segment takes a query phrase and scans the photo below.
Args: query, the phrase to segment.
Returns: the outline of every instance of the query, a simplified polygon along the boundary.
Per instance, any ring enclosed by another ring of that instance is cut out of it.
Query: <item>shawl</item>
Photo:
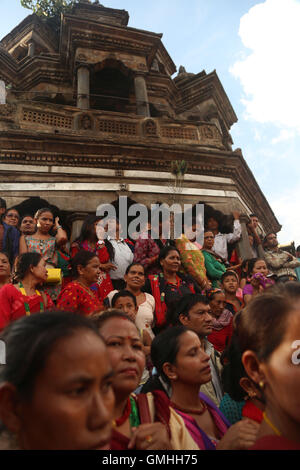
[[[178,410],[175,411],[183,418],[185,425],[191,436],[201,451],[202,450],[215,450],[216,446],[206,434],[199,426],[195,419],[191,416]],[[208,409],[217,428],[219,432],[220,438],[222,438],[230,426],[229,422],[212,401],[204,394],[200,392],[199,396],[207,405]]]
[[[221,315],[217,318],[213,317],[213,329],[219,331],[221,330],[228,325],[229,325],[233,316],[231,312],[229,310],[225,309],[224,309]]]
[[[172,448],[175,450],[199,450],[199,449],[187,430],[184,421],[181,416],[172,409],[169,405],[169,400],[166,394],[161,391],[156,390],[151,393],[135,395],[138,404],[141,424],[148,422],[156,422],[158,421],[166,425],[170,435]],[[112,434],[110,450],[127,450],[130,440],[115,429],[114,429]],[[143,414],[146,418],[147,412],[141,410],[145,407],[145,400],[148,404],[148,419],[141,419]],[[143,395],[142,399],[138,398],[139,395]],[[140,407],[139,401],[143,403]]]

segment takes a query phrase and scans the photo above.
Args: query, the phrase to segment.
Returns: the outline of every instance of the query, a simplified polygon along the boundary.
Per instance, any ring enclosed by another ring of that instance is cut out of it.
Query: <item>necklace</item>
[[[281,433],[276,426],[272,423],[268,417],[267,416],[265,411],[263,414],[263,418],[264,420],[271,428],[277,436],[281,436],[282,435]]]
[[[26,314],[26,316],[29,316],[31,314],[30,310],[29,303],[24,301],[24,306]],[[18,283],[20,291],[21,292],[23,296],[27,296],[25,289],[22,283],[20,282]],[[40,304],[40,313],[43,313],[44,311],[44,304],[41,299]],[[36,294],[39,296],[41,296],[41,293],[37,290],[35,290]]]
[[[179,406],[173,402],[171,401],[170,403],[173,408],[177,409],[182,412],[188,414],[192,414],[201,415],[207,410],[207,406],[206,403],[201,400],[200,399],[200,403],[202,407],[201,409],[186,409]]]
[[[121,417],[113,421],[114,428],[115,427],[119,427],[123,424],[125,423],[125,422],[128,418],[131,412],[131,404],[130,399],[128,396],[127,402],[125,408]]]

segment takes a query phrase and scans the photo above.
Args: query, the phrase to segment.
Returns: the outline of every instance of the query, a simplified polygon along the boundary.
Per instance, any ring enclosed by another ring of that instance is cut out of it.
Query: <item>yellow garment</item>
[[[176,240],[176,247],[180,254],[182,265],[184,269],[185,273],[189,274],[196,282],[202,288],[207,280],[204,255],[202,253],[196,245],[190,241],[188,239],[183,233],[181,238]]]
[[[170,420],[169,424],[171,432],[171,443],[173,450],[200,450],[199,448],[189,433],[181,416],[177,414],[175,410],[171,408]],[[155,413],[154,398],[151,392],[146,394],[148,400],[149,408],[152,421],[154,422],[155,418]]]

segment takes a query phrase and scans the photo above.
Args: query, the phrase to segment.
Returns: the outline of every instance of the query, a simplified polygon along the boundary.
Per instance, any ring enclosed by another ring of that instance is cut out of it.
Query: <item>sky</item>
[[[230,130],[234,142],[233,149],[240,148],[246,161],[269,203],[282,228],[278,235],[279,242],[285,244],[294,241],[296,246],[300,245],[300,211],[298,207],[300,200],[300,166],[298,157],[300,146],[300,65],[299,55],[300,39],[300,0],[152,0],[101,0],[106,7],[125,9],[130,14],[129,26],[164,34],[162,40],[178,69],[182,64],[188,72],[198,73],[204,70],[208,73],[216,70],[239,121]],[[32,11],[22,8],[19,0],[0,0],[0,39],[7,34]]]

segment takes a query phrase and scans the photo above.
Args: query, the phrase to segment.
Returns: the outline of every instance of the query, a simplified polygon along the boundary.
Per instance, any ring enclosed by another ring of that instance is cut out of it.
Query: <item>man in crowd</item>
[[[21,234],[26,235],[31,235],[35,233],[36,229],[36,225],[34,219],[31,215],[26,215],[21,219],[20,230]]]
[[[277,278],[280,282],[286,282],[290,280],[297,280],[297,277],[295,269],[300,266],[300,261],[289,253],[278,248],[278,244],[277,235],[274,233],[268,233],[265,238],[264,242],[265,250],[265,259],[268,266],[271,271],[276,274]]]

